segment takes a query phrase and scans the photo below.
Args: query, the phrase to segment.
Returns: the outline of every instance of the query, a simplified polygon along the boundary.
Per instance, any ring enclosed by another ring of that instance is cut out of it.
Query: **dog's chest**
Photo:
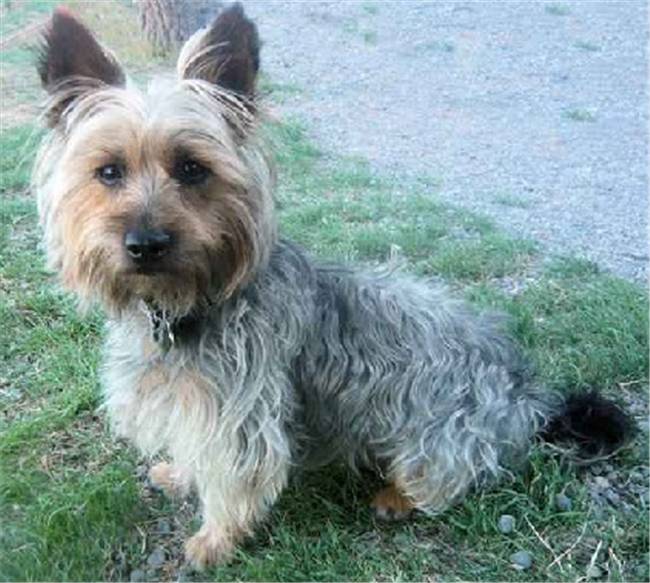
[[[118,434],[131,440],[145,453],[152,454],[165,449],[177,449],[182,442],[187,442],[214,429],[218,413],[217,392],[214,379],[207,381],[194,359],[174,349],[166,352],[144,335],[138,338],[118,338],[110,334],[104,371],[104,387],[105,405],[113,428]]]

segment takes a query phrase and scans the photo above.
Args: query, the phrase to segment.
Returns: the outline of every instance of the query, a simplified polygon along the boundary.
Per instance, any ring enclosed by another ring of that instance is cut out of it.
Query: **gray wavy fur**
[[[35,167],[34,183],[50,264],[79,296],[102,300],[110,316],[103,377],[105,406],[114,429],[149,455],[164,454],[172,458],[174,471],[157,469],[166,480],[196,487],[203,506],[204,525],[187,543],[188,557],[200,566],[226,557],[280,494],[293,467],[323,464],[342,457],[354,468],[374,467],[425,512],[440,513],[473,486],[499,477],[525,455],[532,437],[561,406],[560,397],[538,386],[495,315],[476,313],[432,284],[400,274],[363,271],[316,264],[292,244],[276,239],[272,199],[274,176],[256,131],[258,107],[216,85],[226,64],[257,62],[257,34],[238,5],[223,12],[211,30],[201,31],[181,51],[178,79],[161,80],[144,95],[128,84],[113,86],[115,66],[86,29],[65,10],[55,13],[42,61],[53,133],[44,142]],[[141,153],[152,157],[126,189],[105,192],[96,184],[94,158],[78,160],[81,143],[98,158],[120,145],[104,127],[129,127],[166,151],[176,151],[179,136],[191,135],[183,150],[197,149],[219,172],[218,189],[203,198],[212,204],[206,224],[189,219],[184,190],[168,178],[164,192],[133,185],[155,183],[152,171],[162,165],[154,149],[143,149],[138,138],[128,151],[136,152],[131,168],[139,168]],[[182,217],[174,275],[142,276],[125,270],[122,230],[138,219],[142,204],[153,217]],[[253,51],[248,57],[196,67],[218,45]],[[152,321],[168,331],[168,344],[152,339]],[[216,78],[187,78],[194,71],[212,71]],[[61,54],[74,58],[59,68]],[[224,273],[230,274],[230,286],[221,286]],[[72,65],[80,66],[79,75],[69,75]],[[142,308],[144,299],[160,309]],[[102,221],[106,199],[111,210]],[[90,53],[89,63],[75,57]],[[234,265],[220,264],[229,256]]]
[[[230,513],[227,488],[234,483],[254,484],[263,494],[263,508],[276,497],[285,483],[289,465],[324,464],[339,456],[347,459],[352,467],[365,466],[378,469],[387,479],[399,483],[422,511],[436,513],[445,509],[472,486],[497,477],[526,453],[530,440],[560,404],[558,396],[535,385],[516,347],[501,330],[501,320],[493,314],[478,314],[433,285],[402,275],[353,271],[342,267],[314,265],[298,248],[286,242],[277,243],[268,266],[243,290],[224,304],[209,308],[192,332],[172,350],[150,362],[132,347],[146,344],[150,330],[140,313],[111,324],[105,375],[108,405],[119,432],[133,438],[147,454],[170,451],[176,464],[197,475],[207,472],[214,477],[203,496],[218,498],[219,513]],[[190,402],[179,389],[188,370],[195,371],[205,382],[203,397]],[[142,376],[155,365],[160,358],[171,375],[143,397]]]

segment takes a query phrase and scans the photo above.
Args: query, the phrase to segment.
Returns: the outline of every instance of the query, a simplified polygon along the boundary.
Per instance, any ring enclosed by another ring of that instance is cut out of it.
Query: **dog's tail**
[[[571,393],[565,399],[555,415],[551,417],[539,435],[544,441],[571,453],[571,457],[576,461],[586,463],[612,455],[628,444],[636,432],[635,424],[631,416],[623,408],[613,401],[602,396],[594,390]]]

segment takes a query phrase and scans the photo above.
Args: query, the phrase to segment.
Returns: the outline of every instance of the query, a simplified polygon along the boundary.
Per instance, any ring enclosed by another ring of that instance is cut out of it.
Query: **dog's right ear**
[[[43,87],[52,95],[62,92],[68,95],[50,108],[47,115],[51,126],[56,125],[64,111],[73,101],[92,87],[96,88],[103,85],[120,86],[125,85],[125,76],[121,68],[113,56],[103,49],[94,36],[67,8],[59,7],[54,12],[51,20],[44,33],[37,66]]]

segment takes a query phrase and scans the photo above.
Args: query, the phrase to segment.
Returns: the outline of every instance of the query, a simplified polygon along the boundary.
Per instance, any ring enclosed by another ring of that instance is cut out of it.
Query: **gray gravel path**
[[[648,261],[647,218],[647,70],[648,12],[644,1],[542,3],[538,2],[247,2],[246,9],[257,21],[263,41],[263,66],[283,98],[282,113],[298,116],[325,150],[367,158],[377,172],[407,179],[427,176],[441,180],[441,198],[490,216],[510,232],[535,239],[552,252],[576,254],[592,260],[628,279],[645,280]]]

